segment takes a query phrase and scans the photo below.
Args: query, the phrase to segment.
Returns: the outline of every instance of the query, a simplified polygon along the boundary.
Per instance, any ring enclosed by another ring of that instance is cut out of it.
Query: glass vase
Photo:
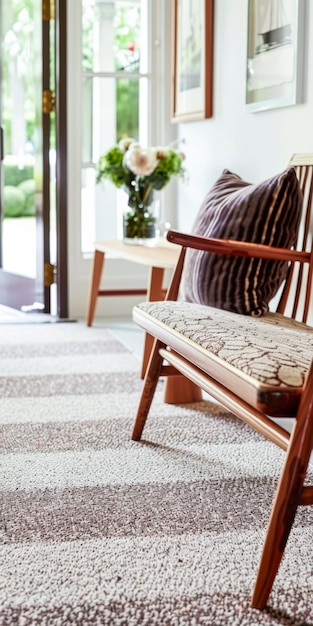
[[[159,234],[158,222],[159,220],[159,200],[155,200],[147,206],[140,204],[134,207],[128,207],[124,210],[123,217],[123,241],[128,244],[135,245],[140,245],[153,246],[158,242]]]

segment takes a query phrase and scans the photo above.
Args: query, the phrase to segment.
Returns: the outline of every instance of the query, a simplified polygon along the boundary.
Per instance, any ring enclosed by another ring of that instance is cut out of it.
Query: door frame
[[[56,52],[55,58],[56,112],[56,180],[57,242],[57,261],[56,274],[57,296],[57,313],[59,318],[67,318],[69,313],[68,300],[68,202],[67,198],[68,188],[68,176],[67,105],[67,13],[68,0],[55,0],[55,48]]]
[[[54,40],[53,45],[55,53],[55,106],[56,128],[56,263],[54,271],[56,308],[55,312],[59,318],[68,318],[68,265],[67,256],[68,252],[67,235],[67,99],[67,0],[41,0],[42,18],[42,44],[43,68],[42,91],[50,90],[49,77],[51,47],[49,41],[50,20],[54,19]],[[50,182],[49,143],[50,122],[49,115],[42,112],[42,122],[44,149],[44,165],[46,173],[43,182],[43,190],[46,200],[40,208],[37,218],[37,260],[40,256],[40,251],[45,251],[37,266],[36,278],[32,279],[24,276],[7,272],[0,267],[1,281],[3,292],[11,293],[12,305],[16,308],[20,308],[20,294],[24,284],[31,293],[30,299],[34,302],[43,298],[45,307],[44,312],[49,314],[51,301],[50,285],[46,285],[45,268],[50,266]],[[45,229],[41,228],[42,223],[49,225]],[[2,252],[2,245],[0,240],[0,260]],[[38,284],[43,295],[39,296]],[[2,173],[0,164],[0,185]],[[0,206],[1,216],[3,207]]]

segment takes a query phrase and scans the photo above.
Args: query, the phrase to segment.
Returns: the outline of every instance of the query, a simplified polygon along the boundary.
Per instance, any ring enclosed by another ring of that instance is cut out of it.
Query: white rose
[[[143,148],[137,143],[132,143],[128,150],[125,154],[124,161],[125,165],[136,175],[143,176],[149,176],[153,172],[157,165],[158,161],[155,149],[149,148]]]
[[[132,143],[135,143],[135,141],[133,138],[129,137],[125,137],[120,140],[118,145],[120,149],[124,152],[126,152]]]

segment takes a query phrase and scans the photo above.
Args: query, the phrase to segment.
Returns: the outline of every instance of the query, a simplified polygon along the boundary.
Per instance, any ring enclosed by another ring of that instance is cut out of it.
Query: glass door
[[[53,109],[53,98],[49,90],[51,69],[50,65],[51,3],[39,0],[0,0],[0,34],[1,39],[0,75],[1,79],[0,94],[1,156],[1,178],[0,197],[1,209],[0,232],[0,303],[17,309],[50,312],[50,297],[49,280],[44,281],[50,267],[46,262],[50,257],[50,214],[50,178],[51,160],[50,140],[51,130],[50,115]]]

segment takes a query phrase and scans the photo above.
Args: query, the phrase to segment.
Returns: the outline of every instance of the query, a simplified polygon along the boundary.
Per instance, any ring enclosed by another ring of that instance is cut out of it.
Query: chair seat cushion
[[[300,391],[313,354],[313,328],[275,313],[268,313],[260,318],[241,315],[227,311],[193,303],[165,301],[166,302],[145,302],[135,307],[133,313],[134,321],[180,354],[187,356],[189,360],[216,380],[223,384],[227,376],[227,386],[237,395],[240,386],[240,396],[253,405],[274,416],[293,415],[297,405]]]
[[[209,237],[250,242],[285,248],[290,248],[296,243],[302,200],[301,192],[294,168],[288,168],[283,172],[257,184],[250,184],[226,169],[210,190],[204,200],[192,229],[193,234]],[[268,305],[286,276],[288,266],[286,262],[252,258],[236,257],[188,249],[186,255],[182,279],[182,291],[184,300],[216,307],[239,313],[260,316],[268,311]]]

